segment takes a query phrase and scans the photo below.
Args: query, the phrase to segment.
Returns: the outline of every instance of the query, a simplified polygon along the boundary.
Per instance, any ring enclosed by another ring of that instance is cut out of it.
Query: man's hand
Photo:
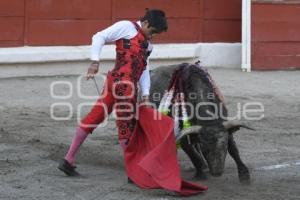
[[[91,63],[89,68],[88,69],[86,77],[88,81],[90,78],[94,78],[95,74],[97,74],[97,73],[99,69],[99,61],[92,61],[92,63]]]

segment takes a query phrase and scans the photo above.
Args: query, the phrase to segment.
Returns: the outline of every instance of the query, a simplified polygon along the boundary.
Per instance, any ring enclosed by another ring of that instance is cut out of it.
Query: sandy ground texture
[[[124,169],[122,152],[117,142],[116,128],[113,119],[109,119],[104,127],[100,127],[86,140],[77,157],[77,163],[78,171],[84,176],[76,178],[71,178],[66,176],[56,168],[58,160],[64,156],[76,128],[78,118],[83,116],[96,99],[88,96],[97,94],[93,81],[84,81],[75,76],[62,77],[44,77],[0,79],[0,199],[48,199],[62,199],[87,200],[94,199],[117,200],[160,200],[183,199],[172,192],[160,190],[145,190],[128,183]],[[193,179],[194,170],[186,155],[179,151],[179,158],[182,169],[182,175],[185,179],[203,183],[209,186],[209,191],[204,194],[194,196],[187,199],[240,200],[260,199],[265,200],[293,200],[300,199],[300,71],[255,72],[247,73],[231,69],[209,69],[226,98],[231,116],[234,116],[239,106],[251,102],[261,102],[264,106],[264,119],[247,123],[252,126],[258,131],[240,130],[235,136],[242,158],[251,171],[252,180],[251,184],[246,186],[239,183],[236,166],[228,155],[226,162],[225,171],[221,177],[210,177],[205,182]],[[50,116],[52,107],[52,115],[60,119],[69,118],[68,120],[55,120]],[[54,96],[50,93],[52,84]]]

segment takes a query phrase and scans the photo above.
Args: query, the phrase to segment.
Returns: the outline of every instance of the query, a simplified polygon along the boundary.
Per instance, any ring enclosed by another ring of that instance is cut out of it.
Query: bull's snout
[[[222,175],[224,171],[224,170],[220,168],[215,168],[217,169],[210,169],[210,174],[215,177],[218,177]]]
[[[220,152],[218,153],[214,153],[210,154],[208,161],[209,169],[211,175],[217,177],[222,175],[224,171],[225,163],[225,158],[226,154],[220,153]]]

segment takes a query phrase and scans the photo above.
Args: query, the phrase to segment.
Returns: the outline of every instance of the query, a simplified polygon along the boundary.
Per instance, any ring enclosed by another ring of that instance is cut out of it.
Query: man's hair
[[[165,15],[165,12],[161,10],[157,9],[146,9],[146,11],[145,15],[141,20],[142,22],[147,20],[149,24],[149,26],[154,28],[156,29],[158,33],[160,33],[164,31],[167,31],[168,28],[167,19]]]

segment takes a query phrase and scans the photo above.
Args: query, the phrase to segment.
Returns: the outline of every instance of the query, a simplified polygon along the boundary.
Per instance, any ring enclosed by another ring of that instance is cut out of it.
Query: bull
[[[226,118],[228,117],[227,110],[222,100],[216,96],[210,98],[211,94],[216,94],[214,86],[208,79],[207,75],[203,69],[198,63],[194,64],[189,64],[185,63],[180,65],[174,65],[159,67],[150,71],[151,82],[150,101],[158,107],[161,99],[170,82],[173,72],[183,65],[185,69],[181,74],[183,81],[183,87],[187,103],[194,106],[196,112],[191,117],[190,121],[192,125],[192,128],[182,135],[186,135],[179,139],[180,146],[190,159],[196,170],[195,177],[202,179],[207,179],[207,170],[213,176],[221,176],[224,171],[225,160],[227,153],[233,158],[237,166],[237,169],[240,182],[245,183],[250,183],[250,175],[249,170],[240,157],[239,151],[233,137],[234,132],[238,131],[242,127],[252,129],[238,121],[228,121]],[[190,115],[192,111],[190,107],[187,107],[187,111]],[[207,117],[209,120],[202,120],[196,116],[200,116],[203,118]],[[216,113],[217,117],[211,119],[212,113]],[[202,106],[197,106],[197,105],[202,102]],[[206,105],[204,102],[210,102]],[[217,106],[211,106],[213,104]]]

